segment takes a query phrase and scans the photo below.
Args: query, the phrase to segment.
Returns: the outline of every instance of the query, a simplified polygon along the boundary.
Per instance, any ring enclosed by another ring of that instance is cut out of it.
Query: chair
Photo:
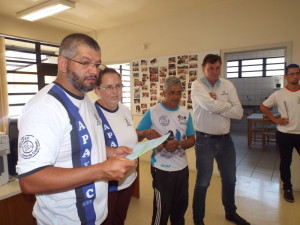
[[[276,130],[277,132],[276,125],[264,116],[263,120],[265,120],[263,124],[263,131],[262,135],[263,143],[263,149],[265,149],[268,145],[271,141],[272,142],[276,143]],[[277,148],[277,144],[276,144],[276,148]]]
[[[252,143],[260,142],[264,143],[264,138],[263,134],[264,132],[264,128],[261,120],[253,120],[249,129],[248,127],[248,132],[251,132],[249,143],[249,147],[251,148],[252,147]]]

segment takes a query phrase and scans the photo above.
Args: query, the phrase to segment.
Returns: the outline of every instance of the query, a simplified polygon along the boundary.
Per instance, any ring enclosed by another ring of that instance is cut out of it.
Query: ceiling
[[[173,15],[175,16],[183,12],[188,12],[188,11],[198,7],[202,7],[219,2],[228,1],[230,0],[69,0],[75,2],[75,8],[60,13],[50,17],[33,22],[41,24],[45,26],[51,26],[57,28],[68,30],[72,32],[89,32],[136,22],[139,21],[149,21]],[[0,16],[16,18],[16,13],[45,2],[49,0],[0,0]]]

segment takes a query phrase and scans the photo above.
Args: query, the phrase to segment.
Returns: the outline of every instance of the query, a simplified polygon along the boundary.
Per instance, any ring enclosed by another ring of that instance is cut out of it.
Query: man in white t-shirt
[[[290,167],[292,160],[292,155],[294,147],[300,155],[300,87],[299,83],[300,77],[300,70],[299,65],[295,64],[289,64],[285,69],[285,73],[284,77],[288,84],[283,88],[275,92],[267,99],[263,102],[260,108],[263,113],[277,125],[276,141],[278,145],[280,153],[280,173],[281,179],[283,183],[284,197],[288,202],[294,202],[294,198],[292,190],[291,175]],[[280,117],[275,117],[269,109],[274,106],[277,106]]]
[[[21,189],[25,193],[36,194],[36,201],[33,212],[38,224],[48,225],[52,224],[83,225],[81,224],[98,225],[103,222],[107,214],[107,180],[119,180],[123,178],[126,172],[135,166],[135,161],[128,160],[120,156],[115,156],[105,159],[115,153],[126,154],[131,152],[130,148],[122,147],[113,152],[106,150],[101,121],[93,105],[85,94],[93,89],[101,67],[101,54],[99,45],[95,40],[85,34],[71,34],[64,38],[61,44],[58,59],[58,72],[56,80],[41,90],[25,105],[18,122],[19,130],[19,151],[17,169]]]
[[[195,132],[193,127],[191,114],[187,109],[179,105],[182,93],[182,87],[180,79],[174,76],[169,76],[164,83],[163,92],[165,99],[161,102],[150,108],[144,115],[137,128],[137,133],[140,141],[146,137],[150,140],[170,132],[168,141],[154,150],[151,159],[151,172],[153,179],[154,198],[153,207],[152,225],[167,225],[169,217],[172,225],[185,225],[184,215],[188,206],[188,180],[189,174],[185,150],[193,146],[195,142]]]

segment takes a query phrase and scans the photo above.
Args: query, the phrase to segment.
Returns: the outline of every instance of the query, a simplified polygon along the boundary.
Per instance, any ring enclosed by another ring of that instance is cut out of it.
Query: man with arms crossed
[[[220,78],[221,66],[221,58],[217,55],[210,54],[204,57],[202,65],[202,69],[204,76],[200,77],[192,83],[191,90],[191,96],[193,105],[194,117],[194,124],[196,131],[196,147],[195,145],[197,174],[193,203],[193,217],[195,225],[203,225],[205,213],[205,202],[207,190],[209,186],[213,170],[214,159],[216,159],[222,180],[222,200],[225,210],[225,218],[239,225],[250,225],[247,221],[241,217],[236,213],[235,196],[236,170],[236,157],[235,148],[230,135],[230,119],[241,119],[243,115],[243,111],[234,86],[227,80]]]
[[[100,48],[95,40],[85,34],[73,34],[64,38],[60,47],[58,59],[58,72],[56,80],[37,93],[24,107],[22,114],[19,119],[19,152],[17,168],[21,188],[24,193],[36,194],[36,201],[33,212],[38,224],[56,224],[78,225],[87,224],[91,225],[100,224],[104,221],[107,213],[107,180],[117,180],[122,179],[127,171],[135,166],[136,162],[117,155],[127,154],[131,152],[131,148],[121,147],[115,151],[111,149],[106,149],[101,122],[94,107],[85,93],[93,90],[101,65],[101,55]]]
[[[294,198],[292,190],[291,175],[290,167],[292,160],[292,155],[294,147],[300,155],[300,87],[299,83],[300,77],[300,72],[299,65],[295,64],[289,64],[285,69],[285,73],[284,77],[288,84],[283,88],[273,93],[269,98],[264,101],[260,107],[261,111],[270,119],[277,125],[276,141],[279,148],[280,154],[280,173],[281,179],[283,183],[284,197],[286,201],[290,202],[294,202]],[[275,117],[269,109],[274,106],[277,106],[280,117]]]

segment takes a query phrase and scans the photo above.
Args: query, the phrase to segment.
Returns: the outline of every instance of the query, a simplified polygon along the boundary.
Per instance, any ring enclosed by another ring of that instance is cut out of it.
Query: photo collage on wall
[[[132,114],[142,115],[152,106],[163,100],[163,84],[168,76],[175,76],[181,79],[183,90],[180,105],[185,107],[188,109],[192,109],[191,92],[191,83],[198,78],[197,77],[201,68],[201,63],[199,63],[199,54],[184,54],[184,55],[165,57],[160,57],[148,59],[133,60],[131,63],[131,72],[132,76],[131,79],[133,89],[132,90]]]

